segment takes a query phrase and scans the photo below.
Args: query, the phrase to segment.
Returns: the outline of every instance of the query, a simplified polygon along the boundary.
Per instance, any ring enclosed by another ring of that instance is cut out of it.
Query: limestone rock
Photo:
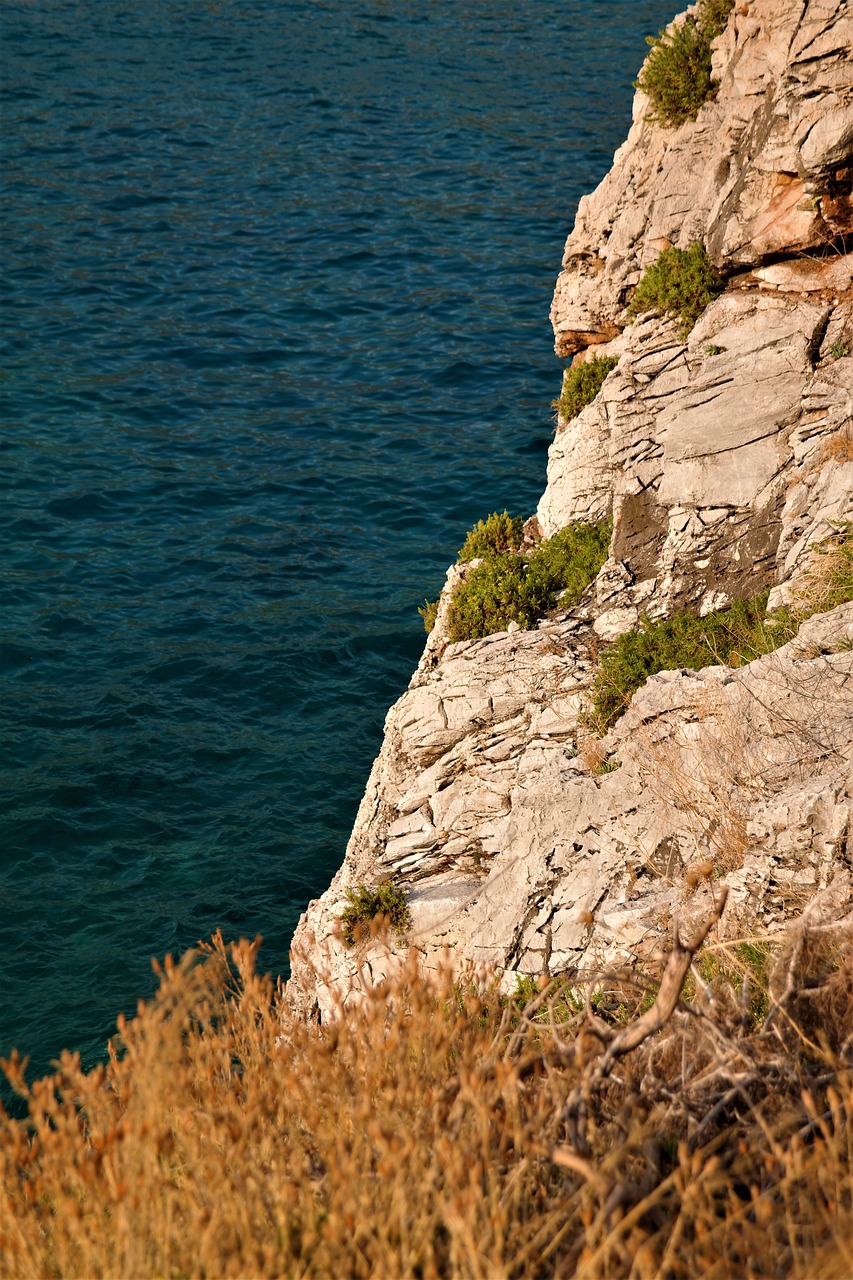
[[[713,55],[720,91],[693,122],[671,130],[648,121],[648,102],[638,94],[631,131],[600,188],[580,202],[551,309],[559,355],[594,345],[619,358],[594,401],[569,423],[559,418],[543,498],[525,527],[530,538],[549,537],[572,521],[614,517],[610,556],[579,607],[557,610],[533,631],[513,629],[475,641],[449,643],[448,601],[469,567],[451,566],[432,633],[407,691],[391,710],[342,866],[328,891],[305,911],[294,939],[290,1000],[306,1014],[328,1018],[394,969],[402,953],[392,937],[345,948],[337,928],[349,886],[391,879],[406,890],[413,920],[408,939],[428,971],[450,958],[522,973],[590,974],[612,961],[648,961],[673,916],[703,915],[720,876],[731,886],[722,934],[779,928],[821,894],[848,908],[853,897],[853,603],[829,610],[814,595],[814,547],[853,516],[853,292],[846,236],[853,232],[853,19],[844,0],[754,0],[737,8]],[[649,680],[602,742],[590,741],[582,717],[602,646],[648,617],[687,607],[700,615],[771,588],[771,606],[810,599],[819,612],[783,648],[742,667],[663,672]],[[626,305],[644,267],[668,244],[686,246],[701,238],[729,282],[684,341],[674,321],[650,315],[626,326]]]
[[[547,486],[536,513],[546,538],[573,520],[602,518],[612,508],[615,526],[610,564],[599,581],[599,609],[659,614],[687,606],[705,612],[771,586],[777,573],[788,580],[803,569],[810,544],[828,533],[831,521],[851,518],[853,446],[841,447],[853,434],[853,358],[830,358],[825,336],[832,326],[835,350],[847,350],[851,304],[829,305],[806,296],[770,296],[753,289],[724,293],[707,309],[685,343],[679,341],[673,322],[650,319],[632,328],[632,342],[592,403],[569,423],[561,422],[549,453]]]
[[[619,766],[606,773],[576,754],[578,691],[590,674],[583,657],[583,629],[566,623],[549,631],[503,635],[448,651],[441,668],[420,680],[391,710],[386,738],[342,869],[329,892],[305,914],[298,933],[308,958],[295,960],[290,995],[315,1002],[325,1017],[394,964],[394,952],[375,943],[350,953],[334,935],[346,884],[390,875],[408,891],[414,921],[409,940],[421,950],[426,968],[439,966],[448,946],[459,957],[524,973],[588,973],[615,961],[649,959],[671,914],[700,912],[719,874],[733,887],[733,909],[724,920],[725,928],[780,924],[820,888],[849,893],[853,856],[853,604],[812,619],[795,642],[738,670],[721,667],[664,673],[649,680],[603,744],[604,756]],[[503,676],[492,701],[485,672]],[[327,977],[318,985],[310,970],[320,957]],[[459,697],[469,707],[462,717],[447,711]],[[712,878],[691,874],[698,865]]]
[[[806,254],[839,256],[844,250],[840,238],[853,230],[851,179],[853,167],[853,16],[844,0],[824,0],[807,6],[778,0],[753,0],[745,14],[739,5],[715,47],[714,71],[721,81],[717,97],[702,107],[696,120],[671,129],[650,120],[649,102],[641,93],[635,98],[633,126],[610,171],[595,192],[580,201],[574,228],[567,242],[552,309],[557,353],[563,357],[615,336],[625,323],[625,305],[644,268],[669,244],[684,248],[701,239],[715,264],[727,275],[788,257],[794,265]]]

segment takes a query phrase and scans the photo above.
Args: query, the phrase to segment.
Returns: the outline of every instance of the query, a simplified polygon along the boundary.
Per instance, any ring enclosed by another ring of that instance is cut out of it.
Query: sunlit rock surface
[[[648,121],[649,102],[638,93],[631,131],[600,188],[580,203],[551,310],[558,353],[568,355],[588,347],[620,357],[595,400],[571,422],[558,419],[537,525],[546,538],[574,520],[614,519],[609,560],[577,608],[555,612],[535,629],[449,645],[446,632],[447,599],[467,568],[451,567],[436,623],[408,690],[392,709],[342,866],[328,891],[304,912],[294,940],[290,1001],[306,1013],[328,1017],[391,969],[407,944],[419,947],[425,967],[478,962],[521,973],[591,973],[603,964],[651,958],[674,914],[702,914],[719,877],[732,888],[722,928],[730,934],[780,927],[818,893],[849,904],[853,856],[853,604],[818,614],[784,647],[743,667],[664,672],[648,681],[602,743],[588,740],[581,719],[602,645],[638,623],[685,607],[702,614],[771,588],[771,606],[788,603],[807,581],[811,546],[853,515],[853,299],[848,236],[853,232],[853,21],[841,0],[739,4],[713,55],[720,91],[693,122],[671,130]],[[628,325],[627,304],[643,268],[669,243],[685,247],[701,238],[728,285],[683,341],[675,321],[650,315]],[[413,919],[406,944],[370,940],[348,950],[337,935],[347,887],[389,879],[406,890]]]

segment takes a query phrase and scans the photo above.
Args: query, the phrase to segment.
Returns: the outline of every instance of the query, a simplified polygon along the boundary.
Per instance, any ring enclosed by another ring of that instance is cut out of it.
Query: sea
[[[630,125],[632,85],[653,34],[674,15],[671,0],[6,0],[0,8],[2,364],[0,466],[0,1056],[17,1046],[40,1074],[65,1047],[100,1061],[120,1010],[131,1015],[156,986],[150,958],[179,953],[220,929],[227,939],[262,934],[261,967],[284,976],[297,917],[339,866],[389,706],[404,691],[425,639],[417,606],[436,596],[468,526],[493,510],[529,515],[541,494],[560,375],[547,313],[577,200],[601,181]]]

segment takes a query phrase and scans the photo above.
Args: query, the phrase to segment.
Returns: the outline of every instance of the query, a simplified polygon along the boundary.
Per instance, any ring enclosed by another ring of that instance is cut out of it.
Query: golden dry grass
[[[842,1277],[853,1267],[851,1187],[853,972],[843,945],[805,931],[785,951],[775,1021],[756,1029],[735,989],[668,1011],[663,989],[674,999],[693,953],[676,939],[655,1006],[625,1026],[609,1024],[594,1008],[558,1018],[556,989],[547,987],[523,1010],[474,983],[426,989],[413,960],[400,978],[327,1028],[282,1019],[270,981],[255,974],[255,944],[212,945],[162,970],[160,992],[121,1032],[109,1065],[84,1074],[74,1056],[65,1054],[54,1075],[26,1086],[18,1060],[5,1065],[30,1106],[28,1120],[0,1117],[0,1272],[4,1277],[79,1276],[507,1277],[512,1276],[679,1278]],[[800,1028],[797,1000],[809,989],[808,1015]]]
[[[841,463],[853,461],[853,427],[846,425],[832,435],[824,442],[819,459],[820,463],[830,461]]]

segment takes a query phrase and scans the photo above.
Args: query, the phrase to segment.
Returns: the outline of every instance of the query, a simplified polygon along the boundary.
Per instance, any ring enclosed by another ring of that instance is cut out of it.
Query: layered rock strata
[[[583,358],[587,346],[620,357],[595,400],[570,422],[559,419],[534,530],[546,538],[573,521],[614,517],[609,559],[578,608],[556,612],[535,628],[449,644],[444,625],[449,595],[467,570],[450,569],[436,625],[408,690],[387,715],[384,745],[371,773],[343,865],[326,894],[310,905],[296,930],[291,1001],[326,1017],[395,964],[394,948],[374,943],[344,948],[337,929],[348,887],[390,879],[406,890],[413,919],[407,944],[419,946],[427,969],[446,955],[522,973],[589,973],[607,962],[649,959],[673,913],[702,912],[718,875],[732,887],[722,929],[775,928],[819,891],[849,901],[853,862],[853,605],[814,616],[790,644],[743,667],[664,672],[647,683],[602,743],[586,742],[579,723],[603,644],[647,617],[686,607],[702,614],[771,587],[771,605],[788,602],[806,583],[812,546],[853,515],[853,279],[847,237],[853,230],[853,25],[841,0],[739,4],[713,54],[720,90],[692,122],[671,130],[648,120],[649,103],[638,93],[631,132],[599,189],[580,203],[551,310],[558,353]],[[673,321],[652,316],[628,323],[627,306],[642,269],[667,245],[688,246],[699,238],[726,278],[726,291],[707,308],[685,342]]]

